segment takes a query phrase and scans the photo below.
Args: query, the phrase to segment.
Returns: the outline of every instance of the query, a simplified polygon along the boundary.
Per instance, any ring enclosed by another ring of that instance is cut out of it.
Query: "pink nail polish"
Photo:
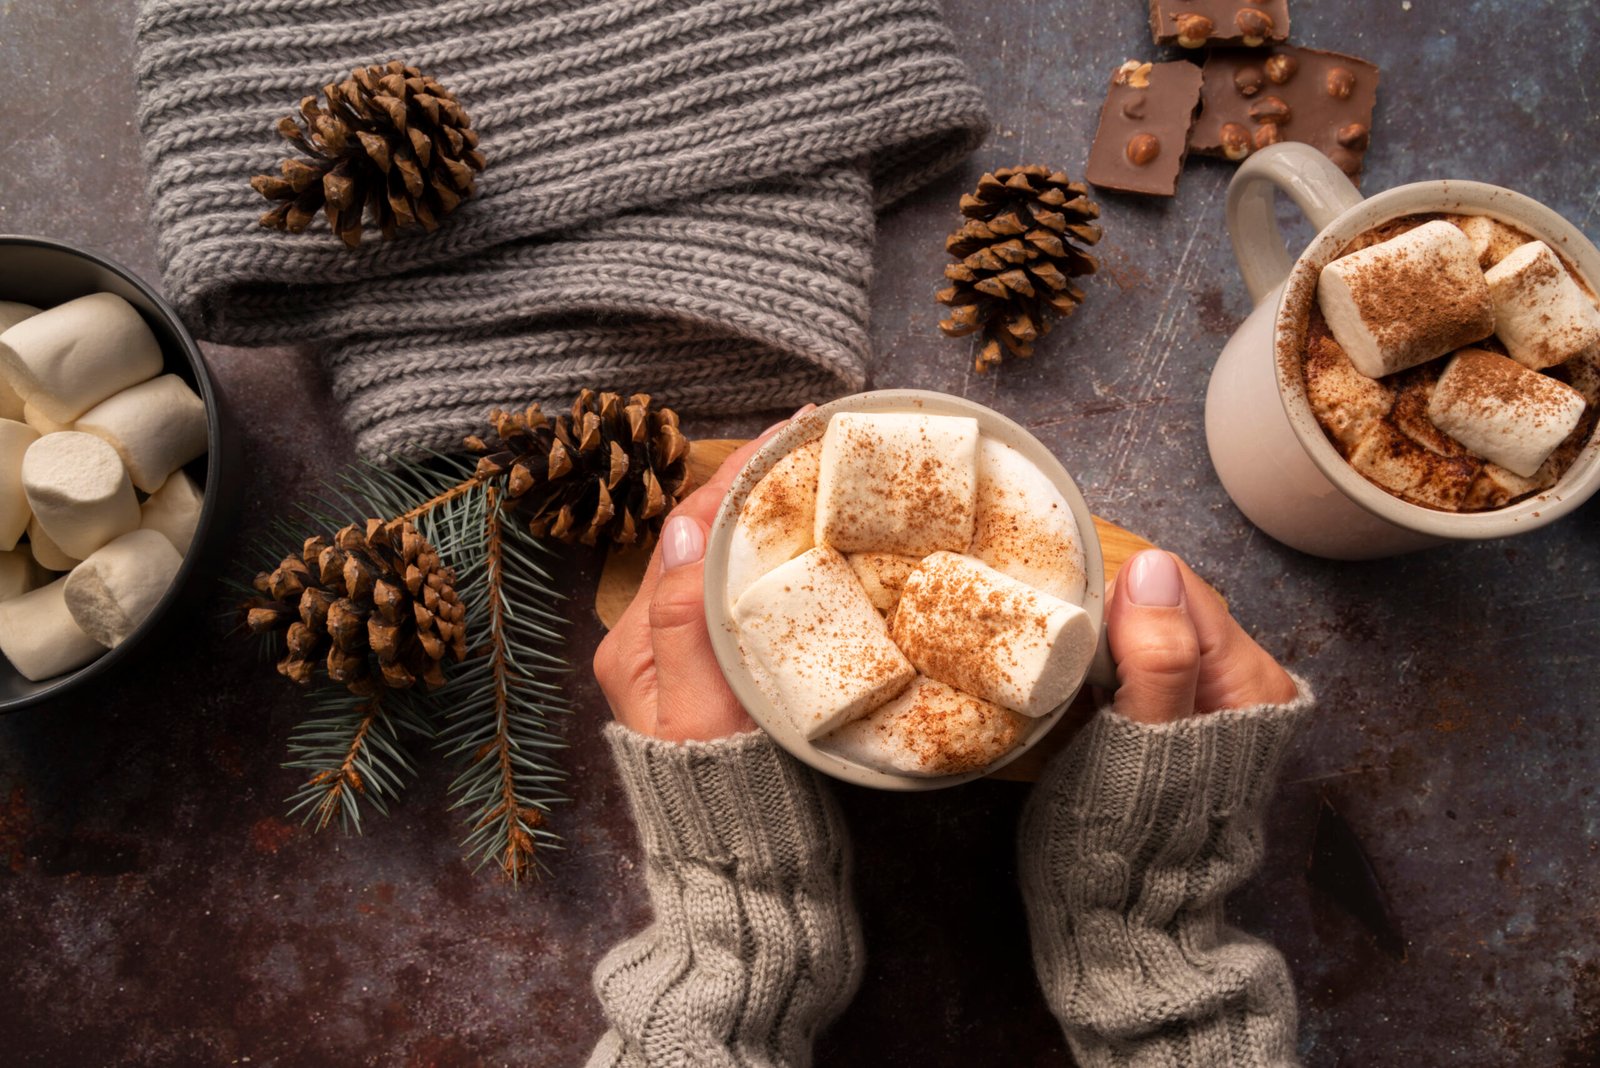
[[[691,517],[681,515],[670,518],[664,526],[661,537],[662,568],[668,570],[697,562],[703,558],[705,550],[705,531],[699,522]]]
[[[1183,591],[1182,578],[1176,563],[1168,553],[1158,550],[1146,550],[1134,556],[1125,566],[1118,582],[1126,582],[1129,600],[1138,606],[1175,607],[1181,603]]]
[[[791,418],[791,420],[802,416],[816,409],[817,405],[814,403],[808,403],[797,410]]]

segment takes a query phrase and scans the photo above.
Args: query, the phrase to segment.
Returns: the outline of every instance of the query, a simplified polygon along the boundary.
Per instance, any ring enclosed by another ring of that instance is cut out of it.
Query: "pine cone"
[[[324,87],[325,108],[309,95],[299,103],[304,126],[291,115],[279,120],[277,131],[311,158],[283,160],[280,176],[257,175],[250,185],[269,200],[282,202],[260,217],[261,226],[300,233],[322,209],[332,230],[352,248],[360,246],[364,215],[389,239],[400,229],[418,226],[431,231],[474,190],[474,175],[486,166],[468,116],[451,93],[413,67],[396,60],[385,65],[354,70],[346,81]]]
[[[960,211],[969,220],[946,240],[946,250],[960,262],[946,265],[945,276],[954,283],[937,294],[937,301],[953,309],[939,327],[947,336],[960,337],[982,330],[985,341],[975,363],[980,374],[1001,363],[1007,352],[1016,357],[1031,357],[1035,340],[1050,330],[1053,315],[1070,315],[1085,294],[1071,279],[1095,273],[1098,265],[1094,257],[1073,245],[1093,246],[1101,237],[1100,228],[1090,222],[1100,215],[1084,184],[1069,182],[1065,174],[1038,165],[1000,169],[982,177],[974,194],[962,196]]]
[[[550,419],[537,404],[517,413],[495,410],[489,417],[496,442],[492,446],[477,436],[466,439],[467,448],[481,454],[476,474],[487,478],[508,471],[507,492],[534,535],[590,545],[610,543],[651,547],[665,518],[686,488],[688,443],[678,428],[678,417],[670,408],[653,407],[650,396],[637,393],[624,402],[620,395],[582,390],[569,414]]]
[[[408,523],[369,519],[364,532],[353,524],[337,532],[332,545],[320,536],[307,539],[299,556],[288,555],[273,572],[258,574],[253,585],[262,596],[246,602],[247,626],[256,634],[283,631],[288,649],[277,670],[297,683],[309,683],[317,661],[325,662],[329,677],[359,694],[369,694],[382,687],[405,690],[420,681],[429,690],[443,684],[442,663],[447,657],[458,663],[466,656],[465,607],[456,596],[454,570],[442,564],[436,550]]]

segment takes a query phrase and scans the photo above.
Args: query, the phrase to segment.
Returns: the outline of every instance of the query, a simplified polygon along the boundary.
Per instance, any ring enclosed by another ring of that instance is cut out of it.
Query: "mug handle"
[[[1286,280],[1293,264],[1275,216],[1274,191],[1282,189],[1320,232],[1335,218],[1364,199],[1348,177],[1320,151],[1300,143],[1279,143],[1253,154],[1240,165],[1229,186],[1226,205],[1226,225],[1231,237],[1237,264],[1254,305],[1259,305]]]

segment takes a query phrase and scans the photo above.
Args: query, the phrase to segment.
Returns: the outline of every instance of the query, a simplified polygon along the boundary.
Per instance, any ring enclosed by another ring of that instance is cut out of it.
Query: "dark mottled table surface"
[[[1271,814],[1266,868],[1232,904],[1237,921],[1285,949],[1300,989],[1302,1054],[1310,1065],[1600,1064],[1600,599],[1600,513],[1595,505],[1519,541],[1459,546],[1380,563],[1336,564],[1309,559],[1260,537],[1229,503],[1206,459],[1201,406],[1210,364],[1248,305],[1220,226],[1227,165],[1192,162],[1172,203],[1105,197],[1104,269],[1080,315],[1050,337],[1036,360],[981,379],[967,372],[966,350],[937,336],[931,299],[956,198],[985,167],[1039,160],[1081,171],[1107,71],[1125,57],[1154,55],[1139,1],[952,2],[949,13],[997,117],[994,136],[965,167],[883,218],[875,299],[876,383],[961,392],[1026,422],[1076,471],[1095,510],[1187,556],[1284,661],[1317,680],[1323,706],[1293,755]],[[284,819],[284,740],[303,703],[206,613],[98,695],[0,720],[0,1062],[10,1065],[441,1065],[578,1063],[601,1026],[587,976],[604,949],[645,920],[633,835],[598,734],[607,712],[586,671],[576,672],[569,763],[573,802],[556,819],[569,844],[543,885],[517,890],[461,861],[442,771],[428,771],[391,818],[372,821],[363,837],[313,836]],[[855,837],[870,959],[864,990],[819,1046],[823,1065],[1064,1064],[1065,1046],[1035,987],[1013,873],[1012,830],[1025,788],[988,782],[926,797],[842,791]],[[1600,10],[1588,0],[1293,0],[1296,40],[1371,57],[1384,69],[1367,189],[1434,177],[1471,177],[1522,189],[1600,238]],[[155,277],[141,181],[132,84],[133,0],[0,0],[0,229],[82,241]],[[240,413],[249,473],[233,549],[346,455],[347,440],[307,353],[209,349],[216,376]],[[1395,959],[1304,876],[1319,796],[1342,809],[1368,849],[1407,943]],[[586,663],[600,628],[582,609],[570,653]],[[691,434],[750,433],[761,423],[697,420]],[[595,572],[581,567],[569,582],[586,590]]]

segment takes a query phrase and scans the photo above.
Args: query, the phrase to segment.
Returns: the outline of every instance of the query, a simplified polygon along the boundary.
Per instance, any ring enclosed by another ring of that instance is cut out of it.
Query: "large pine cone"
[[[1101,237],[1100,228],[1092,223],[1100,209],[1088,199],[1088,188],[1042,166],[1002,168],[982,177],[974,194],[962,196],[960,211],[969,220],[946,240],[946,250],[959,261],[946,266],[944,275],[954,283],[937,294],[937,300],[953,310],[939,326],[947,336],[960,337],[982,330],[985,342],[976,360],[976,370],[982,373],[1001,363],[1007,353],[1020,358],[1033,355],[1033,342],[1050,330],[1053,315],[1069,316],[1085,294],[1071,279],[1095,273],[1098,265],[1094,257],[1073,245],[1093,246]]]
[[[386,65],[354,70],[348,80],[322,88],[328,104],[320,107],[315,96],[304,97],[299,108],[304,126],[291,115],[279,121],[277,131],[311,158],[283,160],[280,176],[260,175],[250,181],[255,191],[280,204],[260,217],[262,226],[300,233],[321,209],[331,227],[352,249],[360,244],[365,216],[389,239],[400,229],[418,226],[431,231],[474,190],[474,176],[486,165],[467,114],[451,93],[415,68],[396,60]]]
[[[370,694],[382,687],[405,690],[420,681],[429,690],[443,684],[442,663],[446,658],[459,663],[466,655],[465,606],[457,599],[454,570],[442,564],[436,550],[408,523],[369,519],[364,531],[353,524],[339,531],[330,545],[321,535],[307,539],[299,556],[288,555],[273,572],[258,574],[253,585],[262,596],[247,602],[247,626],[257,634],[283,631],[288,649],[277,670],[297,683],[308,684],[317,663],[325,663],[330,678],[359,694]]]
[[[624,402],[620,395],[583,390],[568,413],[551,420],[536,404],[521,412],[493,411],[490,416],[494,445],[476,436],[466,439],[467,448],[481,454],[477,474],[487,478],[508,471],[507,493],[535,536],[548,536],[570,543],[652,546],[666,517],[686,488],[689,444],[679,430],[678,417],[671,409],[653,406],[650,396],[636,393]]]

